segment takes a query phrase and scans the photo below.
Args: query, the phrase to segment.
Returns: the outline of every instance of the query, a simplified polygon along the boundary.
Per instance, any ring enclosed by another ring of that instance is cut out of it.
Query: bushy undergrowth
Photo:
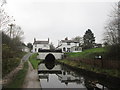
[[[3,59],[2,64],[2,75],[3,77],[10,72],[16,67],[18,66],[20,62],[20,58],[10,58],[6,59]]]
[[[20,69],[22,70],[18,71],[17,75],[13,78],[12,82],[8,84],[5,88],[22,88],[23,83],[26,75],[27,74],[28,66],[28,62],[25,62],[23,68],[24,69]]]
[[[25,53],[26,52],[22,52],[23,42],[20,41],[22,40],[18,37],[12,38],[8,35],[6,33],[2,32],[2,75],[3,77],[11,71],[16,67],[19,65],[21,59]]]
[[[25,53],[26,52],[18,52],[11,50],[11,48],[4,44],[2,46],[2,75],[3,77],[10,72],[16,67],[19,65],[21,59]]]
[[[108,75],[118,77],[120,78],[120,70],[114,69],[107,69],[98,67],[94,67],[94,66],[83,63],[82,63],[78,61],[72,61],[64,59],[65,60],[60,60],[57,62],[61,62],[68,65],[82,69],[88,70],[91,71],[98,73],[102,73]]]
[[[120,60],[120,45],[118,44],[114,45],[112,45],[107,47],[108,52],[106,53],[105,54],[105,58],[109,60],[110,59],[116,60]]]

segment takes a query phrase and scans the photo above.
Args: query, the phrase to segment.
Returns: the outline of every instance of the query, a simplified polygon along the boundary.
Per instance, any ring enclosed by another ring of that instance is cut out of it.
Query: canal
[[[80,88],[82,88],[86,90],[113,90],[108,87],[110,85],[106,86],[106,81],[105,84],[100,82],[100,81],[95,78],[96,79],[91,78],[88,74],[87,76],[82,74],[81,73],[71,69],[71,68],[68,67],[64,65],[58,63],[54,61],[49,61],[51,62],[46,61],[42,62],[41,62],[38,67],[39,81],[40,79],[41,87],[44,88],[77,88],[75,89]]]

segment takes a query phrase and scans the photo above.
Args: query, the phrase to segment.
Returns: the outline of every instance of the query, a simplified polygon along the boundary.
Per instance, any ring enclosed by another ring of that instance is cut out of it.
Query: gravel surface
[[[29,60],[29,58],[32,54],[33,53],[29,53],[24,56],[23,57],[21,60],[21,62],[19,66],[12,71],[1,80],[3,81],[0,81],[0,85],[2,82],[2,85],[5,85],[11,82],[12,78],[15,77],[16,73],[23,68],[23,63],[24,61],[28,61],[28,65],[29,65],[28,71],[26,76],[25,79],[23,86],[23,88],[41,88],[40,82],[38,77],[37,70],[34,70],[31,64],[28,60]]]
[[[28,61],[29,68],[24,82],[23,87],[24,88],[41,88],[41,87],[39,79],[37,72],[37,70],[34,70],[30,62]]]

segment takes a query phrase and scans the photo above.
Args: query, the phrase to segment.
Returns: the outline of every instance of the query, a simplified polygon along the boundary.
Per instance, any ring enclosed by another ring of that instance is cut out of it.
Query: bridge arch
[[[45,60],[45,61],[50,62],[54,62],[55,60],[55,56],[52,54],[50,53],[46,55]]]

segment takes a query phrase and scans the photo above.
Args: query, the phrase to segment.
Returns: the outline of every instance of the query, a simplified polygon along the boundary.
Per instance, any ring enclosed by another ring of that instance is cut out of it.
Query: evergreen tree
[[[33,47],[32,43],[27,43],[27,47],[31,50],[30,51],[34,48]]]
[[[88,49],[93,48],[95,43],[95,39],[94,35],[90,29],[88,29],[85,33],[85,35],[83,37],[84,44],[83,45],[83,49]]]

